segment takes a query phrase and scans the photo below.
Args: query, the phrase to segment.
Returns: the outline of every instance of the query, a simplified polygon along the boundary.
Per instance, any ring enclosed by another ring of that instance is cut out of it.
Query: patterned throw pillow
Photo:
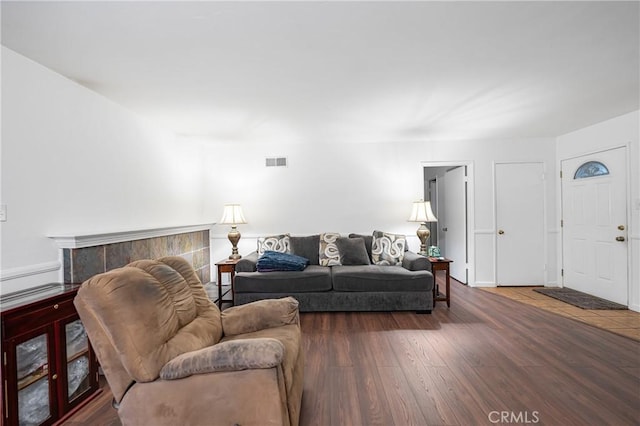
[[[403,259],[406,245],[406,235],[392,234],[380,231],[373,231],[372,252],[372,260],[375,265],[394,265],[401,264]]]
[[[341,265],[340,258],[340,254],[338,248],[336,244],[336,240],[340,237],[340,233],[324,233],[320,235],[319,258],[319,264],[322,266],[334,266]]]
[[[257,241],[257,250],[259,255],[263,255],[265,251],[275,251],[283,253],[290,253],[290,245],[289,238],[290,234],[286,233],[288,234],[283,234],[263,237],[259,237]]]

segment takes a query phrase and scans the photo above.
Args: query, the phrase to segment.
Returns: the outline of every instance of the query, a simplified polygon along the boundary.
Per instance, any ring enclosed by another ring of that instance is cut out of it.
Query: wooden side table
[[[431,264],[432,272],[434,276],[434,285],[433,290],[434,308],[437,301],[446,301],[448,307],[450,307],[450,263],[454,261],[446,258],[428,257],[428,259]],[[437,285],[435,281],[436,275],[436,271],[445,271],[445,280],[446,292],[444,296],[438,296]]]
[[[222,308],[223,297],[222,282],[222,273],[230,273],[231,295],[231,299],[230,301],[233,305],[234,301],[233,284],[234,283],[235,271],[236,265],[240,259],[224,259],[214,264],[217,268],[217,276],[218,298],[217,304],[220,309]]]

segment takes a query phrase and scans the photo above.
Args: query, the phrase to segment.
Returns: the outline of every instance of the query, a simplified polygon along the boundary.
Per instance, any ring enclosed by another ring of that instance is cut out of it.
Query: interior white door
[[[454,261],[450,265],[450,275],[457,280],[466,284],[468,280],[467,275],[467,225],[466,221],[467,209],[466,182],[466,167],[463,166],[447,171],[444,176],[444,192],[443,196],[444,204],[444,219],[441,221],[439,217],[440,232],[440,242],[443,238],[447,241],[441,247],[443,256],[444,256]]]
[[[563,285],[570,288],[625,305],[628,305],[627,210],[626,186],[627,182],[626,157],[626,148],[622,147],[590,155],[562,161],[562,199]]]
[[[544,231],[544,172],[543,163],[500,163],[495,165],[497,250],[496,257],[497,286],[534,285],[543,285],[545,268]]]

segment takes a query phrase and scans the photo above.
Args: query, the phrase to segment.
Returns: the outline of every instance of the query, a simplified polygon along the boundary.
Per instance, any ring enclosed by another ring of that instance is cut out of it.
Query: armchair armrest
[[[278,299],[267,299],[228,308],[221,312],[222,327],[224,335],[235,335],[247,333],[269,328],[292,324],[299,324],[298,301],[292,297],[286,297]]]
[[[255,272],[257,269],[257,263],[259,256],[257,250],[248,255],[243,257],[238,261],[236,265],[235,272]]]
[[[405,251],[403,260],[401,265],[406,269],[411,271],[415,271],[424,270],[431,271],[431,265],[427,258],[414,252],[410,251]]]
[[[279,341],[272,338],[253,338],[251,339],[242,339],[223,342],[195,351],[185,353],[173,359],[164,365],[160,372],[160,378],[164,380],[172,380],[184,378],[193,375],[224,371],[237,371],[249,369],[260,369],[271,368],[281,364],[284,357],[284,345]]]

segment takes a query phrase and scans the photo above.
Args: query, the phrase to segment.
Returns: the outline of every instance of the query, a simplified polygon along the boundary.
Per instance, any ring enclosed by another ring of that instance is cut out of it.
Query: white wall
[[[630,218],[628,222],[629,229],[628,236],[630,240],[630,287],[629,308],[640,312],[640,141],[640,110],[631,113],[558,137],[557,150],[557,166],[559,170],[561,161],[570,158],[621,146],[627,146],[630,176],[629,201],[629,212]],[[561,240],[558,236],[558,252],[561,253]],[[559,218],[561,205],[558,200],[557,206]],[[558,181],[558,193],[560,184]],[[559,265],[562,260],[558,260]]]
[[[331,231],[345,233],[353,232],[370,233],[375,229],[407,234],[411,250],[418,250],[419,243],[415,233],[418,225],[407,222],[412,202],[423,197],[423,176],[422,163],[447,162],[469,162],[473,164],[474,181],[473,232],[469,237],[475,257],[475,264],[470,265],[470,284],[495,285],[495,251],[493,166],[495,162],[512,161],[543,161],[549,176],[555,176],[555,138],[530,140],[468,141],[437,141],[418,143],[355,143],[308,145],[304,144],[216,143],[206,147],[208,197],[205,204],[205,214],[218,220],[224,203],[240,202],[249,223],[238,227],[243,236],[239,246],[241,254],[254,250],[256,236],[284,232],[300,235]],[[230,254],[230,244],[226,239],[227,227],[215,226],[212,247],[214,262]],[[550,179],[547,192],[549,233],[554,234],[555,214],[555,183]],[[264,168],[264,157],[286,156],[290,162],[288,168]],[[548,252],[547,262],[555,272],[555,249]]]
[[[179,140],[173,133],[152,128],[132,113],[99,95],[2,46],[2,113],[1,204],[7,204],[8,221],[0,223],[2,280],[0,290],[4,293],[59,280],[58,250],[46,235],[119,231],[208,222],[212,219],[202,216],[203,162],[199,142]]]

